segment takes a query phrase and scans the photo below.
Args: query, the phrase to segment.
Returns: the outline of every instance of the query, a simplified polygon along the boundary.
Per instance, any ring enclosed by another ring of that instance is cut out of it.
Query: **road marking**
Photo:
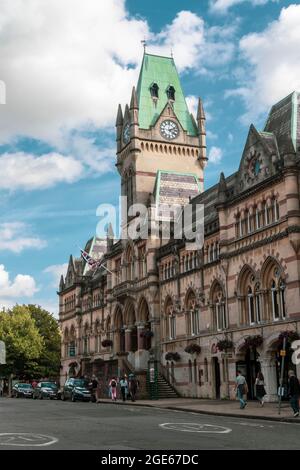
[[[54,437],[41,434],[25,433],[0,433],[0,445],[8,446],[37,447],[48,446],[58,442],[58,439]]]
[[[166,429],[185,432],[209,433],[212,433],[223,434],[232,432],[232,429],[226,427],[214,425],[197,423],[164,423],[159,425],[161,428]]]
[[[260,424],[244,422],[240,422],[238,423],[234,423],[242,426],[245,426],[259,428],[272,428],[275,426],[269,425]],[[231,422],[231,424],[235,424],[233,423]]]

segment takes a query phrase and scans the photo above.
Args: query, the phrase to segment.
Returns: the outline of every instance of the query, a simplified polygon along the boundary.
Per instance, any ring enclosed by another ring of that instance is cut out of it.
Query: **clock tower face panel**
[[[172,140],[178,137],[180,132],[179,133],[179,128],[176,122],[172,120],[168,119],[163,121],[162,121],[160,125],[160,132],[162,137],[168,140]]]

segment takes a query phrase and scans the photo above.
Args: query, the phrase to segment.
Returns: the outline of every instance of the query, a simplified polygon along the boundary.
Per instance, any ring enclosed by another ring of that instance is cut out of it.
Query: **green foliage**
[[[44,377],[59,376],[60,366],[61,339],[58,325],[58,321],[47,311],[36,305],[27,305],[28,308],[35,323],[40,335],[42,338],[44,343],[44,347],[38,362],[38,366],[35,372]]]
[[[60,336],[58,323],[49,312],[36,305],[19,306],[17,305],[11,309],[0,313],[0,338],[6,343],[7,359],[7,364],[2,366],[2,373],[6,375],[11,373],[17,376],[22,375],[30,378],[51,377],[59,376],[60,364]]]
[[[5,312],[0,312],[0,338],[6,343],[6,360],[7,364],[4,368],[6,373],[18,374],[27,372],[28,367],[35,367],[37,361],[42,353],[44,346],[43,338],[41,337],[29,310],[26,306],[17,306],[12,309]]]

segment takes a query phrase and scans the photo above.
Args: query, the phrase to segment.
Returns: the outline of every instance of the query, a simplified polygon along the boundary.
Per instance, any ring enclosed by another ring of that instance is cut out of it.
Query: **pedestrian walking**
[[[127,379],[123,376],[120,381],[120,385],[122,398],[123,402],[125,402],[127,397],[128,391],[128,384]]]
[[[98,381],[95,375],[92,376],[91,387],[92,401],[95,402],[97,401],[97,397]]]
[[[110,380],[109,385],[111,391],[111,395],[112,401],[117,401],[117,379],[114,377]]]
[[[245,378],[242,374],[240,370],[238,370],[237,373],[235,389],[238,398],[240,402],[240,409],[244,409],[247,405],[247,401],[243,398],[247,393],[248,392],[248,388],[247,383]]]
[[[290,405],[294,413],[294,417],[298,417],[299,415],[299,408],[300,390],[300,386],[299,381],[296,376],[293,370],[289,370],[288,375],[288,395],[290,399]]]
[[[255,382],[255,395],[256,397],[259,401],[261,406],[264,406],[264,398],[266,394],[264,377],[262,373],[263,372],[258,372]]]
[[[136,394],[138,389],[138,385],[139,385],[137,380],[133,374],[130,374],[129,377],[128,384],[129,394],[132,402],[134,402],[136,399]]]

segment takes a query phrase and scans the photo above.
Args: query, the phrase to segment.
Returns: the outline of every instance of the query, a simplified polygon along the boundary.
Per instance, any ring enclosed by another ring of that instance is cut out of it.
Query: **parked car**
[[[32,398],[33,394],[33,388],[31,384],[25,383],[18,383],[14,385],[12,389],[12,397],[17,398],[21,397],[26,398]]]
[[[87,387],[86,381],[82,379],[79,379],[71,378],[66,381],[61,394],[61,399],[64,401],[68,399],[71,399],[74,403],[76,400],[87,401],[91,401],[92,397],[90,390]]]
[[[35,388],[34,387],[33,395],[33,399],[41,399],[46,398],[53,399],[58,398],[58,389],[57,385],[53,382],[39,382]]]

